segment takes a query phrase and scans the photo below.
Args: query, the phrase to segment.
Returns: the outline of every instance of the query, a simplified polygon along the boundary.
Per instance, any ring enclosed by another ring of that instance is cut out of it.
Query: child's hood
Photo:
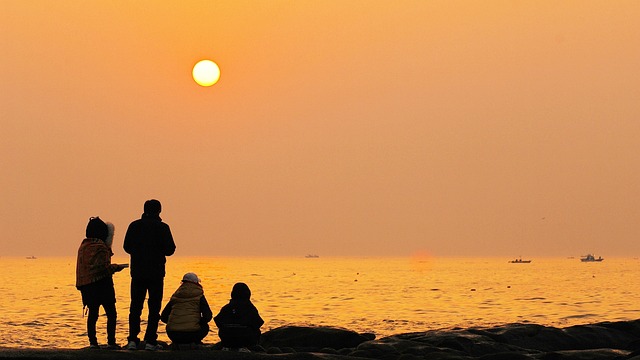
[[[107,228],[107,236],[105,240],[105,243],[111,250],[112,246],[115,229],[115,226],[111,223],[110,222],[106,222]]]
[[[251,292],[248,286],[244,283],[236,283],[233,288],[231,294],[231,299],[237,301],[246,301],[250,300],[251,294]]]
[[[186,299],[195,297],[203,295],[204,293],[202,286],[198,284],[190,282],[183,282],[173,295],[172,298],[181,299]]]

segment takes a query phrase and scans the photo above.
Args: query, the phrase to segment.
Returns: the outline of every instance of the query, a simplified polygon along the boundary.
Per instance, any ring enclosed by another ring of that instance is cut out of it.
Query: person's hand
[[[119,272],[128,267],[128,264],[118,264],[115,270],[115,272]]]

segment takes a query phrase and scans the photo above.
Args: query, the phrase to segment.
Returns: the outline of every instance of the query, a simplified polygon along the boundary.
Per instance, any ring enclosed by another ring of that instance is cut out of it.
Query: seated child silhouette
[[[215,316],[214,320],[219,330],[218,334],[220,338],[223,349],[238,349],[241,351],[247,351],[247,348],[257,345],[261,334],[260,327],[264,324],[264,320],[261,318],[257,309],[250,300],[251,292],[248,286],[244,283],[236,283],[233,287],[229,303],[223,306],[218,315]]]
[[[184,275],[180,286],[174,293],[161,314],[161,320],[167,324],[166,329],[167,335],[171,340],[173,344],[200,344],[209,331],[209,323],[212,318],[212,313],[208,303],[204,295],[204,291],[196,274],[191,272]]]

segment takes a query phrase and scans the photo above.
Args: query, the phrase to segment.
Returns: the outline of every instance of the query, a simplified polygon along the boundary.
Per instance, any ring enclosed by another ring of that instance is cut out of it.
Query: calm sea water
[[[601,263],[582,263],[577,259],[535,259],[529,264],[509,264],[508,259],[372,258],[247,258],[200,258],[170,257],[168,263],[163,306],[178,286],[183,274],[192,270],[200,276],[214,314],[227,302],[232,285],[239,281],[246,282],[253,291],[252,299],[266,322],[263,331],[285,325],[321,325],[342,327],[362,332],[373,332],[379,337],[400,333],[457,327],[484,326],[518,322],[529,322],[554,326],[565,326],[603,321],[640,319],[640,261],[636,259],[607,259]],[[79,290],[75,289],[75,257],[30,259],[1,257],[0,271],[3,275],[0,284],[0,345],[11,347],[30,347],[79,348],[88,346]],[[117,338],[122,344],[126,343],[129,293],[129,272],[125,270],[113,276],[116,286],[118,318]],[[100,317],[98,324],[99,341],[106,342],[106,317]],[[214,329],[204,341],[210,344],[219,340]],[[161,323],[158,339],[169,341]],[[114,258],[113,263],[127,263],[129,258]]]

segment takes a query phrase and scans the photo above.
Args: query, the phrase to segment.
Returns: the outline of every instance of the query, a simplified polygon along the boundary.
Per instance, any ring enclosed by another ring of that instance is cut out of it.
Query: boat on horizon
[[[584,256],[583,256],[580,258],[581,262],[600,262],[604,260],[600,255],[597,259],[593,254],[588,254]]]
[[[26,259],[37,259],[36,256],[32,255],[31,256],[27,256]]]
[[[305,258],[319,258],[319,255],[315,254],[309,254],[305,255]]]
[[[531,263],[531,260],[524,260],[520,257],[521,258],[517,258],[513,260],[509,261],[509,263]]]

